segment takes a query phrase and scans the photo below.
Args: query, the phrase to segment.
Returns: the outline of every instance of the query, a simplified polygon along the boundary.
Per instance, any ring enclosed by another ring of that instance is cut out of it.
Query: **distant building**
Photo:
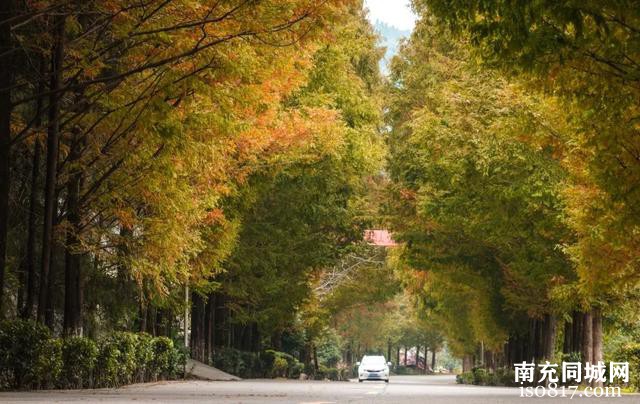
[[[380,230],[382,229],[375,230],[365,230],[364,235],[364,240],[372,245],[390,247],[398,245],[392,238],[388,230]]]

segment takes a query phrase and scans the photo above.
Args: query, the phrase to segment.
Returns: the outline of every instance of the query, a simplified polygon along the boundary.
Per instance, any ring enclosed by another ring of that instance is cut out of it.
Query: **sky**
[[[369,9],[369,19],[373,24],[377,20],[379,20],[402,30],[412,30],[414,26],[416,18],[409,6],[411,0],[364,0],[365,8]]]

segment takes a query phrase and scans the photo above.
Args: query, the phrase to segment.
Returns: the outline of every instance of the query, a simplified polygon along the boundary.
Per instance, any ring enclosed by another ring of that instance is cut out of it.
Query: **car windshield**
[[[380,356],[376,356],[372,357],[364,357],[362,361],[362,365],[367,366],[383,366],[385,365],[385,361],[384,357]]]

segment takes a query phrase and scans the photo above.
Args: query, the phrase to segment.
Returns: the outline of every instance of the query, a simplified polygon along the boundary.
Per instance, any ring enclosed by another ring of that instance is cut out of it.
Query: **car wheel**
[[[389,379],[387,379],[386,378],[385,383],[389,383]]]
[[[362,379],[358,379],[358,382],[361,383],[364,381]]]

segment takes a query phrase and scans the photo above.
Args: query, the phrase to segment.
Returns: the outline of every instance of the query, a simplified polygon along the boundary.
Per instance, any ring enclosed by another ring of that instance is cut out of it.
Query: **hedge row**
[[[242,378],[273,378],[277,377],[294,378],[298,378],[303,371],[304,367],[296,358],[286,353],[273,350],[268,350],[261,352],[248,352],[230,348],[217,348],[214,353],[213,360],[213,366]]]
[[[171,339],[164,337],[153,337],[145,333],[116,332],[97,342],[85,337],[53,338],[48,328],[34,321],[12,320],[0,323],[0,388],[5,389],[91,388],[96,387],[113,387],[136,382],[155,381],[159,379],[173,379],[183,375],[186,354],[175,347]]]
[[[502,368],[497,369],[492,373],[482,368],[474,368],[469,372],[465,372],[456,376],[457,383],[490,386],[516,386],[514,370]],[[640,390],[640,376],[637,374],[640,373],[640,343],[632,343],[623,347],[620,351],[615,353],[620,356],[617,360],[623,362],[629,362],[630,370],[630,374],[629,383],[622,387],[628,387],[636,391]],[[573,361],[580,361],[579,356],[572,355],[570,359]],[[605,368],[609,369],[609,363],[605,361]]]
[[[242,351],[230,348],[217,348],[214,354],[213,361],[213,366],[242,378],[276,378],[276,377],[297,379],[303,373],[312,378],[323,380],[323,379],[336,380],[347,380],[350,373],[350,369],[339,369],[327,367],[320,365],[317,372],[311,368],[307,368],[299,361],[291,355],[286,353],[273,350],[268,350],[260,352],[250,352]]]
[[[515,386],[515,375],[513,369],[499,368],[494,371],[496,372],[490,372],[483,368],[474,368],[469,372],[465,372],[456,376],[457,383],[462,384],[470,384],[488,386]]]
[[[629,386],[637,391],[640,391],[640,342],[629,342],[620,347],[613,355],[615,361],[625,362],[629,362]]]

